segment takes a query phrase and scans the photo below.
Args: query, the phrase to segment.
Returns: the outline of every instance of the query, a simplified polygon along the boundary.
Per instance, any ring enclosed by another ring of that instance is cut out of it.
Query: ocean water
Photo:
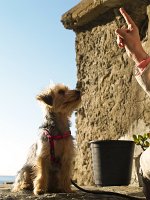
[[[15,176],[0,176],[0,184],[2,184],[8,182],[14,182],[15,178]]]

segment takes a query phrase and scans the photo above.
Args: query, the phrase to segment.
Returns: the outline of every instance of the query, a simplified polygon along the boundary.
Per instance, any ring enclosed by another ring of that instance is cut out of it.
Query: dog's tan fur
[[[71,183],[71,169],[72,161],[74,153],[74,148],[73,141],[71,135],[69,137],[54,141],[55,153],[55,157],[59,160],[59,164],[51,162],[50,156],[51,158],[50,149],[50,145],[47,138],[43,135],[41,127],[40,129],[40,133],[37,141],[30,149],[27,161],[21,170],[17,174],[15,182],[13,186],[14,193],[23,189],[29,189],[34,191],[34,194],[42,194],[48,192],[72,192],[70,187]],[[79,104],[81,100],[80,92],[76,90],[71,90],[67,87],[61,84],[58,84],[45,90],[36,97],[44,106],[45,119],[42,127],[49,129],[53,135],[62,134],[67,131],[69,131],[69,118],[74,110],[76,109]]]

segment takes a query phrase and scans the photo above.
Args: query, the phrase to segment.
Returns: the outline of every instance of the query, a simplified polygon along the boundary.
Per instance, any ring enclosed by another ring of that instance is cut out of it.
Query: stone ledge
[[[125,7],[125,8],[137,24],[138,25],[140,24],[138,23],[146,19],[146,6],[150,5],[149,0],[142,1],[140,0],[136,0],[131,2],[130,0],[82,0],[82,1],[68,11],[62,15],[61,21],[66,29],[71,29],[75,31],[86,25],[91,22],[98,18],[99,18],[105,14],[105,13],[111,9],[115,9],[121,7]],[[134,8],[136,8],[136,12],[135,10]],[[114,15],[118,15],[117,13]]]
[[[37,200],[49,200],[47,199],[56,200],[80,200],[78,199],[87,200],[99,200],[97,199],[106,200],[124,200],[128,198],[123,198],[114,196],[102,195],[86,193],[84,193],[80,191],[73,188],[74,192],[72,193],[67,194],[65,193],[60,193],[54,194],[56,193],[50,194],[46,194],[38,196],[35,196],[30,192],[12,193],[10,189],[11,187],[11,185],[0,185],[0,200],[22,200],[26,199]],[[145,199],[143,194],[142,192],[142,188],[138,187],[128,186],[119,186],[121,187],[116,186],[110,187],[95,187],[91,186],[93,187],[84,187],[85,189],[94,190],[110,191],[115,192],[131,195],[131,196],[142,197],[144,197],[140,199]]]
[[[124,0],[82,0],[81,2],[67,12],[63,15],[61,20],[65,28],[70,29],[75,29],[84,25],[95,19],[99,16],[103,14],[111,8],[118,7],[123,5]]]

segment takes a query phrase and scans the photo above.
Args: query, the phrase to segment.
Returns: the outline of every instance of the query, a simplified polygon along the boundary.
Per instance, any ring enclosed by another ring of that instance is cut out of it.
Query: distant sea
[[[0,184],[6,183],[9,182],[14,182],[15,178],[15,176],[0,176]]]

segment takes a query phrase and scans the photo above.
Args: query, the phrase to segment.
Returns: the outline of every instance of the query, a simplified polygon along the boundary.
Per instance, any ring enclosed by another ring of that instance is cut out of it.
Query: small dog
[[[31,146],[28,157],[26,162],[22,168],[18,173],[15,180],[12,191],[16,192],[25,189],[29,190],[33,190],[35,195],[41,194],[49,192],[64,192],[66,193],[71,192],[71,175],[72,161],[74,154],[74,147],[72,137],[70,131],[70,125],[69,118],[74,110],[77,108],[81,100],[81,96],[80,91],[76,90],[71,90],[63,84],[58,84],[45,90],[37,96],[37,100],[39,100],[44,106],[45,115],[43,124],[39,129],[40,133],[37,142]]]

